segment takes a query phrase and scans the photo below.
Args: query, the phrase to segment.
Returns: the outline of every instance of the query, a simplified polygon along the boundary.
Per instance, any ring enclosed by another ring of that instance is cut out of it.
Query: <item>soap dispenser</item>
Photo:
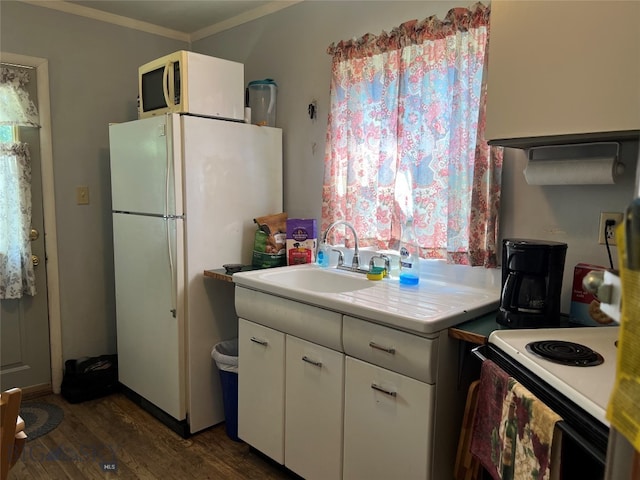
[[[409,218],[404,226],[401,237],[400,252],[400,268],[399,283],[405,285],[417,285],[419,282],[419,260],[418,249],[413,226],[413,219]]]
[[[317,251],[316,262],[319,266],[324,268],[329,267],[330,253],[330,247],[326,242],[322,242],[319,246]]]

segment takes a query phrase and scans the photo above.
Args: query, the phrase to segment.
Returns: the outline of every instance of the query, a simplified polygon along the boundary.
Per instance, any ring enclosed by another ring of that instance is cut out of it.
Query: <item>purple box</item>
[[[301,241],[317,239],[316,219],[301,219],[291,218],[286,221],[286,239],[293,239],[297,241]]]
[[[314,263],[317,246],[317,240],[316,219],[287,219],[287,230],[286,247],[287,265],[294,265],[308,263]]]

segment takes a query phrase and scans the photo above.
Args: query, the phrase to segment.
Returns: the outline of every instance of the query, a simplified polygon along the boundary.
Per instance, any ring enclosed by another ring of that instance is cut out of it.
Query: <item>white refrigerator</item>
[[[219,373],[211,354],[214,344],[237,337],[237,320],[233,303],[233,284],[203,277],[204,270],[218,268],[227,263],[250,264],[255,230],[253,218],[282,211],[282,130],[222,120],[175,114],[109,125],[118,365],[120,382],[128,395],[183,437],[224,421],[224,411]]]

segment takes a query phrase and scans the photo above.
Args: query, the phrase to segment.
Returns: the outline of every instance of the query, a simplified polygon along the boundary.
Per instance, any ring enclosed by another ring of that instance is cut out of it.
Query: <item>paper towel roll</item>
[[[593,157],[595,158],[579,159],[537,160],[529,160],[524,172],[527,183],[531,185],[577,185],[600,184],[614,184],[624,168],[623,164],[617,162],[615,157]]]

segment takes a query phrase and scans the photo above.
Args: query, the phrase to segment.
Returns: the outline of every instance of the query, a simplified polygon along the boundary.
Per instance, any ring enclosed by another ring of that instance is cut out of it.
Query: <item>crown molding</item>
[[[273,1],[267,4],[248,11],[226,20],[193,32],[190,36],[190,41],[196,41],[232,28],[240,25],[271,14],[299,3],[305,0],[279,0]]]
[[[186,42],[190,44],[194,41],[199,40],[273,13],[302,2],[303,0],[277,0],[238,15],[229,19],[198,30],[190,34],[149,23],[110,13],[81,5],[75,4],[60,0],[19,0],[24,3],[56,10],[112,24],[161,36],[172,39]]]
[[[19,0],[24,3],[56,10],[63,12],[113,24],[128,28],[169,38],[190,43],[190,34],[170,29],[149,23],[110,13],[84,6],[70,3],[58,0]]]

